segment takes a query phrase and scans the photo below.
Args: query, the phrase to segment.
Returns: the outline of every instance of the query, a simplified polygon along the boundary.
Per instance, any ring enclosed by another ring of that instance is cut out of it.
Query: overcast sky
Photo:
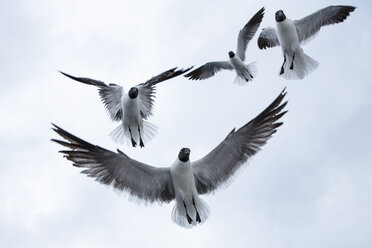
[[[371,229],[372,215],[372,130],[372,58],[372,10],[370,1],[327,1],[323,0],[273,1],[167,1],[93,1],[1,0],[0,5],[0,114],[0,247],[285,247],[372,247]],[[184,229],[173,223],[170,216],[174,203],[146,206],[129,199],[125,193],[119,193],[84,176],[57,152],[63,147],[49,141],[57,136],[50,128],[52,122],[90,142],[112,150],[119,148],[134,159],[159,167],[172,165],[181,147],[191,148],[191,160],[199,159],[221,142],[232,128],[243,126],[267,106],[287,86],[288,114],[283,117],[284,124],[255,157],[239,171],[231,184],[211,195],[202,196],[211,209],[210,218],[202,225],[190,230]],[[260,28],[275,25],[274,13],[282,8],[290,19],[299,19],[319,9],[333,4],[350,4],[358,7],[344,23],[323,28],[315,39],[303,47],[304,51],[320,63],[318,69],[302,81],[288,81],[278,76],[282,60],[280,47],[261,51],[257,46],[257,33],[247,50],[247,62],[257,61],[259,71],[254,81],[247,86],[233,85],[234,73],[225,71],[208,80],[197,82],[180,77],[158,85],[154,116],[149,120],[160,128],[157,136],[143,149],[115,144],[108,135],[117,125],[109,119],[95,89],[64,77],[56,71],[61,70],[76,76],[85,76],[111,83],[121,84],[127,89],[173,67],[199,66],[208,61],[228,59],[228,51],[235,50],[237,33],[261,7],[267,8]]]

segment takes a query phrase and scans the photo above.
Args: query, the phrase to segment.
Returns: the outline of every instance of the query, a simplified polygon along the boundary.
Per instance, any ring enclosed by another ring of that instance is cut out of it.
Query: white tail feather
[[[113,141],[120,144],[126,143],[127,145],[131,146],[131,136],[129,131],[129,127],[127,126],[124,127],[123,124],[121,124],[116,128],[109,134]],[[157,126],[154,125],[146,121],[143,121],[142,127],[140,127],[141,134],[142,140],[145,144],[147,143],[156,135],[157,131]],[[132,137],[138,145],[140,141],[139,137],[138,126],[131,126],[131,129]]]
[[[195,208],[191,202],[187,203],[186,204],[188,213],[193,222],[189,223],[187,219],[186,214],[185,208],[182,202],[177,201],[172,211],[172,216],[171,214],[172,219],[174,222],[182,227],[187,228],[191,228],[197,225],[197,224],[201,224],[204,223],[209,216],[210,214],[210,210],[208,206],[203,200],[198,197],[195,198],[195,205],[198,212],[199,213],[201,222],[196,221],[196,212]]]
[[[157,126],[146,121],[143,121],[143,129],[142,127],[143,132],[142,137],[143,141],[145,144],[149,142],[157,133],[158,128]]]
[[[112,140],[117,143],[122,144],[126,141],[128,142],[125,142],[129,145],[130,136],[129,134],[129,130],[125,130],[122,124],[118,124],[120,125],[116,128],[109,134]],[[124,133],[127,131],[128,131],[128,134]],[[129,139],[128,141],[128,137],[129,135]]]
[[[302,48],[298,48],[295,52],[295,57],[293,65],[293,70],[289,69],[292,63],[292,56],[285,55],[287,56],[286,62],[284,66],[284,74],[280,75],[282,76],[289,80],[295,80],[302,79],[313,71],[318,67],[319,63],[315,60],[310,57],[303,52]]]
[[[257,63],[255,62],[251,62],[253,63],[247,64],[245,65],[246,71],[240,74],[237,74],[234,80],[234,84],[237,84],[242,86],[246,85],[256,77],[258,70]]]

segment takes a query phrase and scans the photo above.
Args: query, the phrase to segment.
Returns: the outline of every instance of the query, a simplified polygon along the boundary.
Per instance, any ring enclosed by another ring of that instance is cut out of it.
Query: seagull
[[[155,95],[155,86],[159,83],[185,73],[193,67],[191,67],[185,70],[184,69],[176,70],[178,68],[173,68],[153,77],[144,83],[139,84],[133,87],[125,95],[123,87],[116,84],[110,84],[108,85],[101,81],[93,79],[81,77],[75,77],[61,71],[59,72],[72,79],[82,83],[98,87],[100,97],[110,117],[114,121],[121,121],[121,123],[115,130],[110,133],[111,138],[116,142],[122,144],[125,139],[130,139],[132,146],[136,148],[138,141],[140,148],[144,147],[144,140],[148,141],[155,135],[157,128],[156,126],[144,120],[153,115],[153,107]]]
[[[173,164],[169,167],[158,168],[133,159],[118,149],[116,153],[89,143],[53,124],[53,130],[65,140],[51,139],[55,142],[70,149],[61,151],[66,159],[72,161],[74,166],[84,169],[80,172],[94,178],[102,184],[109,185],[118,190],[127,192],[131,195],[147,203],[157,202],[162,203],[168,203],[175,200],[175,205],[172,212],[172,220],[181,227],[190,228],[202,223],[208,218],[210,212],[208,205],[198,196],[213,192],[232,177],[235,172],[250,158],[258,152],[261,148],[283,123],[277,121],[288,111],[282,111],[288,102],[281,103],[286,95],[285,88],[276,99],[260,114],[238,130],[233,129],[221,143],[201,159],[191,162],[190,157],[191,150],[187,148],[180,149],[178,156]]]
[[[209,78],[213,76],[219,71],[223,69],[228,70],[235,70],[236,76],[234,82],[241,85],[245,85],[255,77],[257,70],[255,62],[248,64],[244,64],[245,58],[245,53],[249,42],[255,34],[263,18],[264,14],[264,7],[257,12],[243,28],[239,33],[237,43],[237,50],[236,54],[232,51],[228,52],[229,57],[229,61],[219,61],[209,62],[183,76],[185,76],[192,80],[203,80]]]
[[[279,75],[283,76],[287,79],[303,79],[308,74],[313,71],[318,67],[319,63],[304,53],[301,45],[317,34],[322,26],[339,23],[344,21],[350,13],[354,11],[356,7],[339,5],[337,6],[330,6],[319,10],[314,13],[299,20],[292,20],[288,19],[282,10],[277,11],[275,15],[276,23],[276,29],[272,27],[264,28],[260,34],[258,40],[258,48],[264,49],[281,45],[282,51],[283,51],[284,61],[281,67]]]

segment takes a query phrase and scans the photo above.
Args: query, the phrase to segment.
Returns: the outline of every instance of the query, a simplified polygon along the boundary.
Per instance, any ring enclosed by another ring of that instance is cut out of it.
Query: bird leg
[[[201,223],[201,219],[198,211],[195,204],[194,198],[192,198],[194,207],[196,211],[196,221],[200,223]]]
[[[252,74],[248,71],[248,73],[252,79],[253,79],[253,78]]]
[[[290,70],[293,70],[294,62],[295,57],[295,53],[293,53],[291,67],[290,65]]]
[[[132,136],[132,134],[131,129],[129,124],[128,126],[129,130],[132,144],[133,147],[137,147],[135,146],[137,145]]]
[[[186,212],[186,216],[189,224],[193,223],[192,222],[192,220],[188,214],[185,202],[183,200],[183,204]]]
[[[246,71],[253,80],[253,77],[249,71],[247,69]],[[248,83],[249,79],[248,79],[244,76],[244,77]]]
[[[284,66],[286,62],[286,57],[284,53],[284,61],[281,67],[280,75],[282,75],[284,72]]]
[[[138,125],[138,129],[140,140],[140,146],[141,148],[145,146],[144,145],[143,141],[141,137],[140,127]]]

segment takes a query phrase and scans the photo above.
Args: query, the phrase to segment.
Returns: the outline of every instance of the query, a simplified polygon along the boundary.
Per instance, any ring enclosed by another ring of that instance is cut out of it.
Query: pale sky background
[[[44,0],[24,1],[2,0],[0,4],[0,114],[0,247],[274,247],[372,247],[371,223],[372,219],[372,82],[371,78],[372,60],[372,4],[368,1],[292,1],[173,1],[169,0],[153,1],[50,1]],[[289,113],[283,118],[284,124],[269,142],[237,175],[231,185],[203,198],[211,208],[211,216],[204,224],[191,230],[183,229],[172,222],[170,217],[174,202],[160,206],[139,204],[83,175],[58,153],[62,147],[49,141],[57,136],[50,128],[52,122],[90,142],[112,150],[119,148],[133,158],[155,166],[168,166],[173,163],[181,147],[191,147],[191,160],[199,159],[221,142],[232,128],[242,126],[263,110],[280,92],[286,86]],[[160,128],[158,134],[143,150],[115,144],[108,135],[118,124],[111,122],[94,88],[80,84],[59,74],[57,70],[123,85],[126,89],[172,67],[199,66],[208,61],[228,59],[228,51],[235,50],[237,33],[261,7],[267,8],[261,27],[275,26],[274,13],[282,8],[290,19],[299,19],[331,4],[350,4],[358,7],[344,23],[323,28],[317,37],[304,47],[304,51],[320,63],[319,68],[302,81],[287,81],[278,76],[282,60],[280,47],[262,51],[257,48],[257,33],[247,50],[247,62],[257,61],[259,73],[252,83],[244,87],[233,84],[234,73],[225,71],[208,80],[196,82],[180,77],[158,85],[154,116],[149,120]]]

